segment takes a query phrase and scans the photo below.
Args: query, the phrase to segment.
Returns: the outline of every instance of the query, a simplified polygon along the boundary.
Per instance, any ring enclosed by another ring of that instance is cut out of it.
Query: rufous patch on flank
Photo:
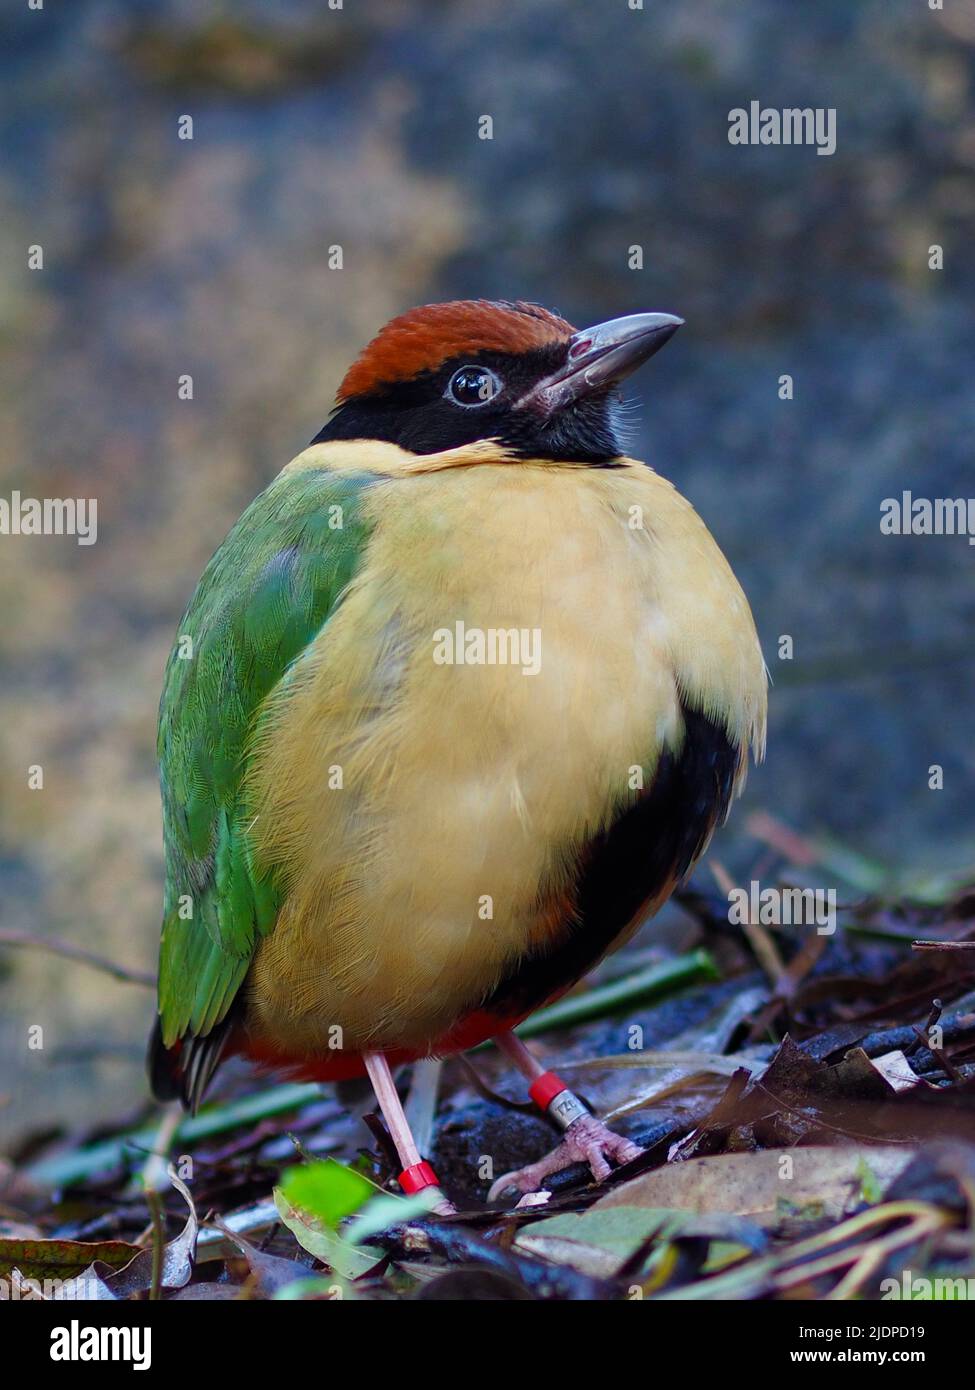
[[[567,340],[575,330],[568,322],[539,305],[526,302],[471,300],[419,306],[391,320],[364,349],[345,375],[337,393],[339,402],[374,390],[386,383],[407,380],[425,370],[434,370],[452,357],[484,351],[519,353]]]

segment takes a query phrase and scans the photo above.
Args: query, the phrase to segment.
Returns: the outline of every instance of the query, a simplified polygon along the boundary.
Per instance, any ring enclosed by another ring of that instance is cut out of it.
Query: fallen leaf
[[[139,1247],[121,1241],[87,1242],[64,1240],[0,1239],[0,1277],[8,1277],[16,1266],[24,1279],[69,1279],[80,1274],[97,1259],[114,1270],[122,1267],[139,1252]]]
[[[288,1204],[293,1208],[302,1210],[333,1230],[337,1229],[341,1221],[359,1210],[377,1190],[375,1185],[356,1171],[332,1159],[327,1159],[302,1164],[288,1169],[282,1176],[280,1190]]]
[[[248,1297],[247,1290],[241,1286],[227,1283],[203,1282],[195,1284],[191,1284],[173,1294],[173,1301],[246,1301]]]
[[[636,1205],[617,1205],[600,1209],[601,1203],[582,1213],[564,1213],[544,1219],[523,1229],[515,1243],[514,1250],[573,1268],[597,1278],[610,1278],[643,1246],[657,1236],[663,1245],[679,1237],[702,1237],[741,1247],[741,1252],[764,1250],[767,1243],[766,1235],[755,1225],[739,1217],[720,1212],[704,1215],[672,1208],[652,1208]]]
[[[870,1059],[870,1064],[879,1073],[895,1092],[909,1090],[920,1084],[921,1079],[914,1072],[906,1055],[901,1050],[895,1050],[881,1056]]]
[[[106,1299],[123,1299],[150,1289],[153,1281],[154,1252],[151,1248],[141,1249],[120,1269],[114,1269],[102,1260],[96,1259],[74,1280],[54,1294],[56,1300],[98,1301]],[[170,1165],[169,1178],[189,1208],[189,1214],[181,1234],[164,1245],[159,1286],[166,1289],[179,1289],[190,1283],[193,1273],[195,1247],[199,1226],[194,1204],[188,1189]]]
[[[783,1199],[795,1208],[816,1204],[826,1216],[838,1216],[859,1200],[861,1185],[859,1163],[866,1162],[879,1181],[887,1183],[900,1174],[915,1155],[908,1146],[857,1146],[840,1145],[773,1149],[748,1153],[708,1156],[671,1164],[639,1176],[613,1189],[594,1204],[592,1212],[620,1207],[680,1208],[698,1212],[724,1212],[742,1215],[773,1213]]]
[[[374,1267],[383,1257],[381,1253],[356,1246],[345,1240],[325,1224],[289,1203],[280,1188],[274,1190],[275,1203],[280,1218],[302,1247],[337,1273],[348,1279],[355,1279]]]
[[[297,1280],[306,1279],[309,1273],[308,1268],[295,1261],[263,1252],[241,1235],[232,1231],[219,1220],[214,1220],[214,1224],[236,1245],[243,1254],[253,1279],[253,1290],[262,1298],[272,1298],[281,1290]]]

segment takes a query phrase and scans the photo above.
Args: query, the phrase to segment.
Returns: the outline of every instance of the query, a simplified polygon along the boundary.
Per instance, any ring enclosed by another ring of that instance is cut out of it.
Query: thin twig
[[[168,1173],[168,1167],[170,1151],[182,1120],[182,1108],[177,1100],[164,1107],[152,1145],[149,1157],[142,1171],[141,1184],[144,1191],[159,1192],[167,1190],[171,1185]]]
[[[162,1203],[160,1195],[156,1190],[147,1189],[145,1194],[152,1221],[153,1252],[151,1282],[149,1294],[150,1301],[160,1300],[165,1244]]]
[[[791,992],[785,966],[776,944],[767,930],[759,923],[753,922],[750,913],[742,923],[742,929],[759,963],[768,976],[778,995],[783,996]],[[722,864],[712,857],[709,861],[709,866],[721,892],[728,897],[735,888],[734,882]]]
[[[156,979],[154,974],[122,966],[106,958],[86,950],[72,943],[56,937],[38,937],[28,932],[9,928],[0,928],[0,945],[38,949],[85,964],[123,982],[136,984],[155,989]]]
[[[906,1056],[912,1056],[920,1046],[926,1042],[925,1036],[940,1020],[943,1010],[943,1005],[941,999],[933,999],[930,1011],[926,1022],[923,1031],[912,1025],[917,1037],[915,1041],[904,1046],[903,1051]]]
[[[481,1077],[468,1056],[462,1053],[457,1058],[461,1066],[466,1072],[471,1085],[483,1099],[509,1110],[524,1113],[535,1113],[536,1108],[533,1101],[517,1101],[509,1099],[490,1087]]]
[[[927,1034],[915,1025],[912,1025],[913,1030],[917,1036],[919,1043],[925,1046],[934,1058],[940,1068],[953,1083],[960,1084],[963,1079],[958,1070],[947,1057],[941,1048],[936,1046]]]
[[[915,951],[975,951],[975,941],[941,941],[921,939],[917,939],[911,942],[911,949]]]

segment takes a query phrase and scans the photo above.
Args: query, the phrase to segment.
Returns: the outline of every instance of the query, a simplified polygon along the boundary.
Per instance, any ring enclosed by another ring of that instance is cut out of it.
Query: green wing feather
[[[282,473],[247,509],[208,565],[185,614],[166,670],[158,728],[166,860],[166,881],[159,975],[159,1010],[163,1045],[170,1048],[179,1038],[206,1036],[224,1019],[244,979],[259,938],[273,927],[283,894],[272,874],[255,862],[240,791],[248,736],[261,703],[325,624],[355,573],[370,530],[361,505],[362,492],[377,481],[374,476],[307,470]]]

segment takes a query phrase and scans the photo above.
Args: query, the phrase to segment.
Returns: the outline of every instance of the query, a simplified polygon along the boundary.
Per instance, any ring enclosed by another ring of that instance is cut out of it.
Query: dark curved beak
[[[586,396],[618,384],[664,346],[684,322],[681,318],[665,313],[644,313],[617,318],[577,332],[570,338],[566,363],[556,372],[537,383],[517,402],[517,406],[535,406],[550,414]]]

